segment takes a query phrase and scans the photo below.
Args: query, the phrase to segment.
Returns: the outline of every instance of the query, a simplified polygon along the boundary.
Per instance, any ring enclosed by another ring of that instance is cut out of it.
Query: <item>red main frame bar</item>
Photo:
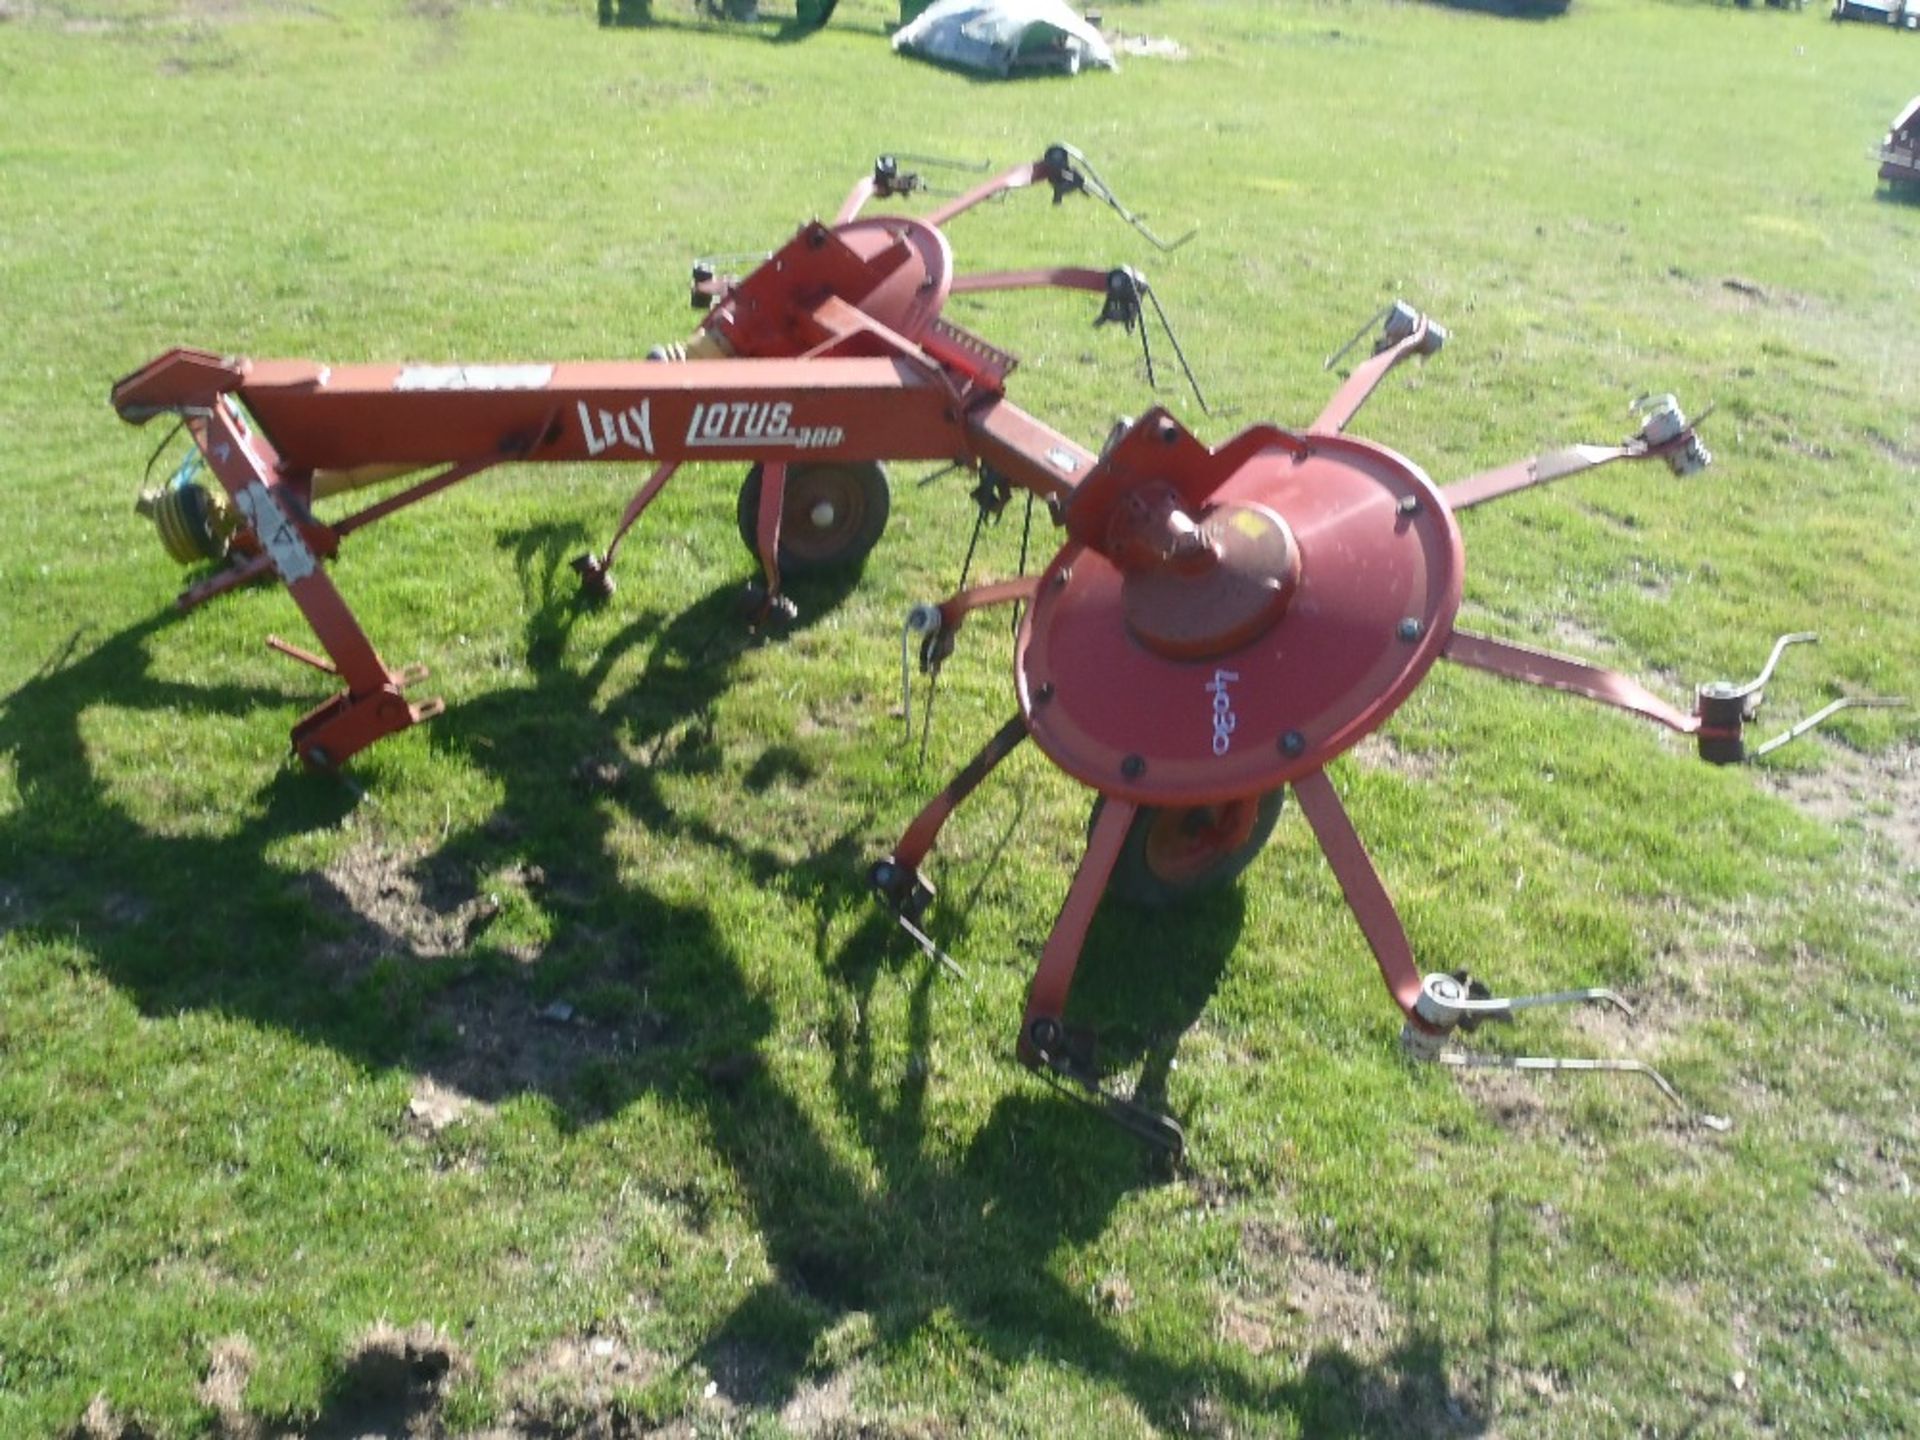
[[[119,383],[112,394],[116,409],[129,421],[208,405],[220,393],[237,398],[278,452],[282,474],[377,465],[472,465],[497,462],[648,461],[957,460],[986,457],[1021,487],[1062,499],[1092,466],[1093,453],[989,391],[963,391],[938,368],[903,357],[446,365],[322,365],[313,361],[224,359],[205,352],[175,349]]]

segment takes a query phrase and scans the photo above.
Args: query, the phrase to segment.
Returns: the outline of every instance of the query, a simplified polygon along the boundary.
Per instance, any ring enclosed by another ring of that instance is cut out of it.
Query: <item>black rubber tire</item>
[[[1285,792],[1283,787],[1261,796],[1220,806],[1169,809],[1143,807],[1130,827],[1108,883],[1107,896],[1138,908],[1161,908],[1228,886],[1250,865],[1272,834],[1282,811]],[[1169,863],[1170,843],[1194,837],[1194,828],[1216,825],[1235,837],[1229,845],[1209,851],[1203,841],[1194,852]],[[1105,804],[1105,796],[1096,799],[1089,823],[1089,832]],[[1252,806],[1251,815],[1232,807]]]
[[[162,493],[152,516],[165,550],[178,565],[189,566],[207,561],[218,562],[225,558],[230,547],[229,527],[221,524],[222,504],[207,487],[196,481],[168,488]]]
[[[885,467],[878,462],[827,462],[788,465],[778,558],[782,576],[802,576],[859,565],[882,537],[890,514],[890,487]],[[757,532],[763,469],[758,463],[748,470],[739,493],[736,518],[739,534],[750,555],[758,556]],[[815,503],[824,498],[836,506],[836,515],[829,527],[816,527],[812,520]]]

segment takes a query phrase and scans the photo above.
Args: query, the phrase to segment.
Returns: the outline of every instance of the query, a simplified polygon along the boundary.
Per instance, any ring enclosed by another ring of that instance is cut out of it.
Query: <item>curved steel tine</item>
[[[1364,339],[1391,311],[1393,307],[1390,303],[1374,314],[1355,331],[1351,338],[1323,362],[1323,371],[1329,371]]]
[[[973,173],[987,173],[993,167],[990,160],[975,162],[935,156],[894,151],[885,153],[895,160],[909,163],[930,165]]]
[[[1785,731],[1753,749],[1750,758],[1756,759],[1778,749],[1809,732],[1840,711],[1850,708],[1904,708],[1908,703],[1904,697],[1841,697],[1798,722]]]
[[[1509,1010],[1518,1010],[1554,1004],[1594,1002],[1611,1005],[1629,1018],[1637,1018],[1636,1009],[1615,991],[1602,987],[1591,987],[1582,989],[1536,995],[1518,996],[1487,1002],[1466,1001],[1466,1008],[1473,1010],[1487,1003]]]
[[[1198,234],[1198,226],[1171,242],[1163,240],[1146,224],[1145,219],[1124,205],[1079,149],[1069,144],[1061,143],[1060,148],[1067,153],[1080,173],[1086,189],[1111,207],[1131,226],[1163,253],[1169,253],[1186,244]]]
[[[1764,687],[1770,680],[1785,650],[1791,645],[1818,642],[1817,632],[1795,632],[1780,636],[1775,643],[1764,666],[1754,679],[1737,688],[1736,693],[1742,695],[1751,693]]]
[[[1640,1074],[1649,1079],[1669,1101],[1684,1112],[1691,1113],[1677,1091],[1656,1069],[1639,1060],[1603,1058],[1512,1056],[1456,1050],[1440,1050],[1423,1058],[1458,1068],[1487,1068],[1550,1071],[1602,1071]]]
[[[1516,1011],[1550,1005],[1595,1002],[1610,1005],[1630,1018],[1637,1016],[1634,1007],[1616,992],[1602,986],[1548,993],[1507,997],[1473,993],[1473,984],[1462,971],[1457,976],[1435,971],[1422,979],[1416,1010],[1422,1020],[1445,1031],[1457,1025],[1492,1018],[1509,1018]]]
[[[929,935],[903,914],[894,911],[893,917],[900,926],[927,956],[948,970],[958,979],[966,981],[970,978],[964,968],[941,948]]]
[[[1153,289],[1147,286],[1145,292],[1172,346],[1189,385],[1203,414],[1210,416],[1214,414],[1201,388],[1196,375],[1184,352],[1171,321]],[[1145,328],[1143,323],[1143,345]]]

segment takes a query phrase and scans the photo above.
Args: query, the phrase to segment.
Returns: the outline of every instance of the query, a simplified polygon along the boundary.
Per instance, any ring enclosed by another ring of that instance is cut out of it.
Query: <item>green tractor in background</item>
[[[653,20],[653,0],[597,0],[599,22],[602,26],[650,24]],[[760,12],[759,0],[695,0],[695,9],[705,17],[730,21],[749,22],[777,18]],[[795,0],[795,13],[790,24],[797,33],[807,33],[823,27],[830,19],[839,0]]]

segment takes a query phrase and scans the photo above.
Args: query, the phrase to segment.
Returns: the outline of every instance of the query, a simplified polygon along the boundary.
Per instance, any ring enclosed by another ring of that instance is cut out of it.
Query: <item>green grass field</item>
[[[259,643],[305,628],[271,587],[174,616],[179,575],[131,504],[154,443],[107,408],[108,385],[171,344],[345,362],[633,357],[688,330],[687,261],[776,246],[889,149],[1013,163],[1069,139],[1162,231],[1203,230],[1164,258],[1096,205],[1017,196],[953,227],[961,268],[1137,263],[1152,277],[1226,420],[1160,397],[1214,443],[1256,419],[1304,424],[1332,389],[1320,360],[1395,294],[1453,328],[1446,352],[1393,378],[1354,426],[1449,479],[1543,448],[1628,434],[1633,396],[1678,391],[1719,461],[1693,480],[1629,465],[1467,515],[1467,624],[1627,669],[1684,705],[1696,680],[1752,673],[1779,631],[1819,630],[1773,685],[1763,734],[1841,694],[1920,694],[1920,208],[1877,197],[1867,151],[1914,90],[1920,40],[1805,13],[1591,0],[1548,22],[1405,4],[1203,0],[1105,6],[1110,26],[1177,38],[1189,54],[1077,80],[982,84],[892,56],[884,0],[848,0],[820,35],[701,25],[675,0],[654,27],[599,29],[588,5],[437,0],[0,0],[0,1344],[0,1436],[1300,1434],[1897,1435],[1920,1427],[1915,925],[1920,923],[1920,711],[1861,711],[1751,769],[1718,770],[1631,718],[1443,665],[1384,731],[1332,770],[1429,971],[1468,966],[1507,994],[1611,982],[1643,1006],[1638,1024],[1553,1012],[1474,1043],[1515,1053],[1640,1056],[1729,1131],[1689,1123],[1631,1077],[1458,1075],[1403,1060],[1396,1015],[1307,826],[1291,809],[1241,887],[1181,911],[1097,920],[1074,999],[1118,1076],[1161,1075],[1191,1144],[1178,1176],[1013,1063],[1023,991],[1084,839],[1087,792],[1020,753],[948,829],[931,926],[970,978],[929,967],[867,898],[863,868],[1013,708],[1005,628],[977,624],[948,668],[926,766],[899,741],[899,617],[954,586],[971,512],[964,478],[897,466],[893,525],[857,583],[800,585],[793,633],[753,645],[737,621],[736,469],[689,470],[627,543],[612,604],[580,610],[567,560],[604,542],[637,471],[510,468],[353,538],[333,572],[390,661],[428,663],[450,711],[326,778],[287,761],[286,729],[329,685]],[[1136,348],[1075,297],[956,300],[954,317],[1022,357],[1013,398],[1087,444],[1150,403]],[[984,535],[976,575],[1014,572],[1016,516]]]

